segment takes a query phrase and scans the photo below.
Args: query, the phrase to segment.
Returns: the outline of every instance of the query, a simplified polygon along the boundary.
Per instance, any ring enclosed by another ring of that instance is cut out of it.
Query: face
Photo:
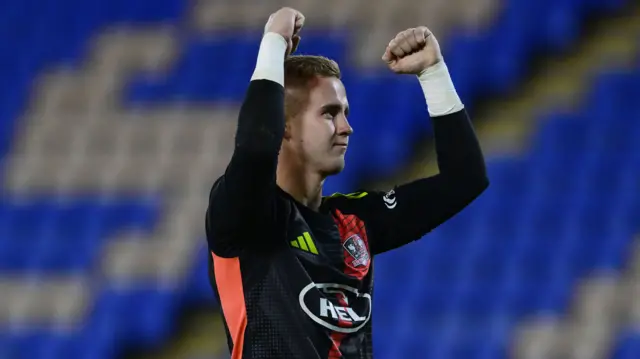
[[[344,167],[347,148],[349,137],[353,131],[347,120],[349,109],[345,88],[341,81],[335,78],[318,78],[310,87],[305,107],[293,118],[288,121],[288,139],[285,144],[304,165],[327,176],[339,173]]]

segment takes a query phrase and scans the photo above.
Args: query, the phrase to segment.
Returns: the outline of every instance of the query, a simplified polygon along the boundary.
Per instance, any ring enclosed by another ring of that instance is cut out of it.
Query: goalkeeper
[[[488,185],[483,156],[470,121],[452,83],[436,38],[425,26],[401,31],[386,47],[382,58],[394,73],[416,76],[416,85],[422,87],[434,129],[440,174],[399,186],[387,193],[364,191],[343,195],[321,196],[324,179],[340,172],[345,164],[344,158],[353,130],[348,121],[350,107],[338,66],[334,61],[318,56],[289,56],[296,48],[304,22],[303,14],[289,8],[283,8],[272,15],[266,25],[255,67],[239,116],[234,152],[226,171],[213,185],[206,215],[206,226],[210,257],[210,276],[213,289],[221,304],[232,359],[278,358],[283,359],[372,358],[372,333],[373,257],[418,239],[459,212],[483,192]]]

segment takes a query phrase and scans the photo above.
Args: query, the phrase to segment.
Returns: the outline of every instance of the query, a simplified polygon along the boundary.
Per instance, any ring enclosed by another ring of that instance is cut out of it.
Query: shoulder
[[[378,197],[378,193],[374,191],[361,190],[350,193],[334,193],[328,196],[323,197],[322,204],[325,207],[331,209],[337,209],[349,212],[357,211],[359,212],[365,208],[370,203],[373,198]]]
[[[329,208],[344,209],[349,211],[368,212],[375,212],[381,210],[383,211],[393,209],[397,206],[397,200],[395,190],[393,189],[388,192],[368,190],[363,190],[347,194],[339,193],[335,193],[329,196],[323,197],[323,205]]]
[[[355,192],[349,193],[343,193],[337,192],[332,194],[328,196],[323,196],[323,203],[341,203],[345,202],[346,203],[351,202],[357,200],[361,200],[371,195],[371,191],[360,190]]]

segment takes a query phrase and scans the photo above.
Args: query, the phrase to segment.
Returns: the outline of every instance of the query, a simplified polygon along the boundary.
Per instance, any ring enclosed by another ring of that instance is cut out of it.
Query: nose
[[[350,136],[354,131],[352,127],[345,116],[341,116],[341,119],[339,121],[337,131],[338,135],[343,136]]]

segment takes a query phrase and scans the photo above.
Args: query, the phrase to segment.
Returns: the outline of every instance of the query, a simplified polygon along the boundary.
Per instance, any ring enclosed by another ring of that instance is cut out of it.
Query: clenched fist
[[[285,7],[272,14],[271,14],[265,27],[265,33],[270,32],[277,33],[284,37],[288,44],[287,51],[287,55],[293,53],[296,49],[300,40],[299,32],[303,27],[305,18],[301,12],[291,8]]]
[[[401,74],[418,74],[426,69],[442,60],[442,54],[438,43],[435,37],[427,27],[419,27],[408,29],[397,34],[395,38],[389,43],[382,57],[392,71]]]

